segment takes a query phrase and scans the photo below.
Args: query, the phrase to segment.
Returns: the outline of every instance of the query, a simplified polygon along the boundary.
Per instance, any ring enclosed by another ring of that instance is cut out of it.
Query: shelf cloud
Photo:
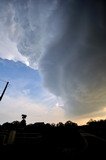
[[[61,97],[64,103],[63,107],[68,115],[81,115],[92,112],[102,110],[106,105],[106,4],[104,0],[67,0],[63,1],[59,0],[17,0],[11,1],[6,0],[1,3],[0,10],[1,19],[3,20],[2,25],[0,22],[0,29],[5,31],[10,41],[15,43],[18,51],[21,55],[27,58],[30,68],[38,69],[41,74],[43,78],[45,87],[52,93],[58,97]]]

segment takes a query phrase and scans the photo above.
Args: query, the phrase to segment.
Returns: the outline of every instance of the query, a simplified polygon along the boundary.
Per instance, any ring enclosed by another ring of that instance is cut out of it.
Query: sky
[[[27,114],[27,123],[41,122],[50,123],[66,122],[68,119],[79,124],[84,124],[90,119],[104,119],[106,115],[106,37],[106,4],[104,0],[37,0],[0,0],[0,92],[1,94],[7,81],[9,81],[9,85],[2,100],[0,103],[0,123],[8,122],[12,122],[16,120],[21,121],[21,114]]]

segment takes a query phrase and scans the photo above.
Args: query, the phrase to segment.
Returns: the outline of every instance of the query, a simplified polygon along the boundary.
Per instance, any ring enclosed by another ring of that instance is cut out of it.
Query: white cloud
[[[46,123],[48,122],[51,123],[56,123],[60,121],[65,121],[65,119],[64,110],[62,108],[55,106],[51,109],[50,109],[42,104],[35,103],[37,102],[33,100],[32,100],[25,96],[17,97],[15,100],[15,97],[10,97],[5,95],[4,99],[1,101],[0,110],[0,123],[3,124],[5,122],[12,122],[16,120],[21,121],[21,115],[23,114],[27,114],[27,124],[32,123],[39,122],[37,121],[42,121]]]
[[[38,122],[53,123],[63,122],[64,123],[68,120],[70,120],[77,123],[79,125],[86,124],[91,118],[95,120],[104,119],[105,119],[106,111],[106,107],[100,111],[93,112],[92,114],[88,114],[80,116],[72,117],[71,119],[68,117],[67,116],[64,109],[58,106],[55,106],[51,108],[49,108],[43,104],[37,103],[36,101],[32,100],[29,98],[23,95],[19,96],[15,99],[16,98],[12,97],[5,95],[5,96],[1,102],[0,107],[0,124],[2,124],[6,122],[12,122],[16,120],[21,121],[21,116],[22,114],[26,114],[27,116],[27,120],[26,118],[27,124]]]
[[[18,41],[19,37],[21,32],[20,32],[21,30],[18,25],[17,26],[14,20],[15,13],[13,8],[11,4],[10,5],[9,1],[5,1],[7,2],[5,3],[6,2],[0,3],[0,58],[5,59],[17,61],[20,61],[26,64],[27,65],[29,65],[27,57],[24,56],[20,54],[17,48],[17,44],[16,41]],[[14,38],[14,42],[13,40]]]
[[[22,55],[19,53],[15,42],[13,42],[7,38],[2,38],[2,40],[0,40],[0,57],[3,59],[13,60],[16,61],[20,61],[28,66],[29,64],[29,63],[26,57]]]

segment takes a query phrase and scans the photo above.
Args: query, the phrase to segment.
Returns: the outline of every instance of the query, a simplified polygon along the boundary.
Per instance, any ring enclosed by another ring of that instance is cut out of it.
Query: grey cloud
[[[52,92],[58,96],[60,96],[64,99],[65,105],[65,109],[67,112],[67,114],[71,114],[78,115],[83,114],[102,109],[106,104],[106,65],[105,60],[106,62],[106,48],[105,44],[106,40],[105,35],[106,37],[106,30],[105,26],[106,18],[104,17],[105,11],[105,7],[103,1],[79,1],[81,2],[76,1],[74,8],[70,5],[70,14],[72,14],[71,8],[73,11],[73,17],[69,16],[69,20],[67,24],[67,30],[65,30],[64,34],[60,41],[56,44],[55,44],[49,49],[47,53],[42,59],[40,63],[42,73],[44,76],[45,84]],[[84,4],[80,3],[84,2]]]
[[[15,15],[14,20],[20,28],[20,31],[21,33],[17,43],[17,47],[20,53],[21,53],[29,58],[30,65],[34,65],[32,66],[35,67],[37,66],[35,65],[39,63],[39,59],[41,58],[44,53],[45,55],[46,50],[52,43],[60,38],[62,34],[60,31],[57,30],[61,30],[58,24],[64,25],[63,22],[64,22],[61,17],[61,14],[56,14],[57,11],[58,13],[58,7],[59,3],[57,0],[51,1],[53,0],[43,0],[45,1],[39,0],[40,1],[35,0],[29,1],[30,0],[24,1],[19,1],[21,0],[17,1],[13,1],[15,2],[12,4],[15,9]]]
[[[10,38],[15,41],[16,41],[19,52],[29,58],[30,66],[36,67],[37,64],[42,75],[44,80],[44,85],[48,88],[50,92],[58,96],[62,97],[67,114],[79,115],[102,109],[106,104],[106,62],[106,48],[105,44],[106,40],[106,19],[105,14],[106,6],[103,0],[93,0],[95,1],[89,0],[48,0],[15,0],[11,2],[13,13],[13,18],[11,23],[15,24],[16,38],[13,32]]]

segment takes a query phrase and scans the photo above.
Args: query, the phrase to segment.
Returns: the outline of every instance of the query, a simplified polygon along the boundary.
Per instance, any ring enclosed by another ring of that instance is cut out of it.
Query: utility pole
[[[3,91],[0,97],[0,101],[1,101],[6,90],[9,83],[10,82],[7,82]]]

